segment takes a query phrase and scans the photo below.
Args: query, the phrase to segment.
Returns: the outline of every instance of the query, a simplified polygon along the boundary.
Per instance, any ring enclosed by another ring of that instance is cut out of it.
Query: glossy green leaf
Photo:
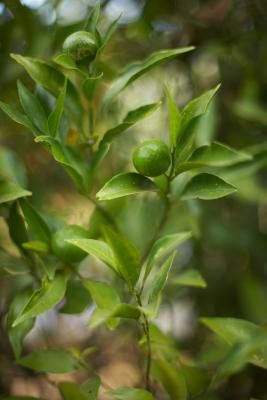
[[[64,110],[64,105],[66,93],[67,85],[67,80],[65,80],[63,88],[60,93],[56,101],[55,107],[53,111],[51,113],[48,118],[48,125],[49,131],[52,136],[56,136],[58,132],[61,120]]]
[[[170,143],[171,143],[173,147],[175,147],[177,140],[177,136],[180,128],[181,122],[181,113],[178,108],[174,99],[169,90],[166,87],[166,92],[168,99],[169,119],[169,127]]]
[[[36,239],[42,242],[49,243],[51,234],[50,230],[48,226],[40,214],[31,206],[29,202],[22,198],[19,202],[20,205],[29,229],[32,233]]]
[[[50,65],[40,60],[33,58],[29,57],[25,57],[21,55],[17,54],[11,54],[11,57],[25,69],[32,79],[54,95],[58,96],[64,84],[65,78],[63,74],[59,71]],[[79,96],[75,88],[70,81],[68,81],[67,88],[67,105],[72,114],[75,118],[79,120],[82,112],[82,108],[80,102]]]
[[[199,97],[194,99],[188,103],[185,107],[182,112],[182,124],[183,126],[187,125],[189,121],[205,113],[206,112],[210,102],[220,87],[220,84],[215,87],[215,88],[208,91],[204,93],[200,96]]]
[[[139,174],[135,173],[129,173],[122,173],[117,175],[110,179],[96,195],[99,200],[110,200],[118,198],[147,191],[157,191],[158,189],[156,185],[149,179]]]
[[[41,288],[35,291],[30,299],[16,319],[12,325],[14,327],[29,319],[33,318],[47,311],[52,308],[62,300],[66,292],[67,278],[64,274],[57,273],[53,281],[49,281],[46,279],[43,280]]]
[[[211,145],[203,146],[198,148],[192,155],[189,161],[197,162],[204,165],[219,167],[227,166],[231,165],[250,160],[252,159],[252,156],[242,151],[236,150],[230,147],[223,144],[214,141]]]
[[[97,87],[101,81],[102,77],[103,77],[103,73],[101,73],[96,76],[92,76],[86,79],[83,84],[83,91],[89,101],[92,101],[95,95]]]
[[[49,248],[47,243],[42,241],[37,240],[33,240],[33,241],[24,242],[22,245],[23,248],[40,254],[46,254],[49,252]]]
[[[22,188],[17,184],[12,182],[8,182],[2,181],[0,179],[0,204],[16,200],[22,197],[30,196],[32,193],[29,191]]]
[[[43,107],[36,96],[35,96],[18,80],[18,93],[21,105],[25,112],[28,117],[31,121],[36,127],[41,132],[45,134],[48,132],[47,117]]]
[[[204,200],[211,200],[221,198],[236,192],[236,188],[222,179],[215,175],[203,173],[193,177],[187,184],[183,190],[181,195],[181,199],[185,200],[198,198]]]
[[[100,282],[91,280],[84,280],[83,283],[84,287],[89,291],[95,303],[96,303],[97,307],[108,310],[113,310],[119,303],[120,305],[120,297],[116,289],[112,286],[111,285],[104,282]]]
[[[129,128],[142,119],[146,117],[155,111],[159,107],[161,103],[159,102],[157,103],[147,104],[129,112],[124,119],[122,123],[117,126],[110,129],[105,133],[101,142],[101,144],[108,143],[112,141],[121,133]]]
[[[47,373],[53,373],[58,374],[76,371],[80,368],[79,361],[70,353],[66,351],[62,350],[49,350],[41,350],[32,352],[28,355],[20,359],[18,363],[24,367],[31,369],[35,371]]]
[[[114,231],[109,227],[105,227],[105,229],[103,230],[106,242],[107,242],[113,251],[114,256],[116,261],[117,268],[121,275],[130,287],[133,288],[135,285],[139,277],[141,266],[141,261],[139,253],[136,247],[127,239],[123,236]]]
[[[28,241],[28,237],[24,220],[20,212],[18,202],[14,202],[11,206],[10,208],[9,215],[7,220],[9,231],[10,236],[14,242],[17,246],[21,247],[23,243]]]
[[[140,316],[140,310],[136,307],[130,304],[121,303],[111,310],[100,308],[96,309],[92,315],[89,324],[92,329],[97,327],[105,322],[111,329],[116,328],[119,322],[119,318],[127,319],[131,319],[138,320]]]
[[[178,232],[180,233],[166,235],[158,239],[153,245],[148,255],[147,260],[144,278],[145,281],[154,265],[156,263],[162,258],[185,241],[191,237],[191,232]]]
[[[76,70],[78,69],[76,64],[72,57],[64,53],[60,53],[62,54],[59,54],[53,58],[53,61],[60,66],[66,69],[72,70]]]
[[[191,46],[192,47],[188,47],[177,49],[164,50],[158,51],[153,53],[144,60],[135,62],[130,64],[121,72],[119,76],[112,84],[108,89],[105,95],[104,101],[107,102],[109,101],[130,84],[150,70],[164,62],[169,61],[173,59],[177,56],[184,53],[189,52],[195,48]]]
[[[79,281],[71,280],[68,283],[65,295],[65,302],[64,306],[60,309],[60,313],[69,314],[78,314],[86,310],[91,302],[90,296],[88,292],[82,285]]]
[[[167,281],[169,272],[172,266],[175,255],[175,253],[174,253],[169,257],[167,259],[156,273],[152,280],[152,281],[149,288],[148,297],[148,308],[152,310],[153,311],[151,311],[153,315],[157,313],[158,308],[161,295],[161,293]]]
[[[116,262],[116,260],[113,252],[109,245],[102,241],[93,239],[69,239],[66,241],[76,246],[93,256],[100,260],[109,266],[118,273]]]
[[[258,326],[251,322],[245,320],[233,318],[201,318],[201,322],[227,342],[227,343],[231,345],[237,342],[245,341],[249,339],[258,333]]]
[[[23,341],[25,337],[33,327],[34,322],[33,318],[24,322],[18,326],[12,327],[13,322],[14,322],[29,300],[32,293],[31,288],[27,288],[22,290],[17,293],[9,307],[7,319],[7,330],[9,339],[16,359],[20,357],[22,349]]]
[[[46,147],[51,153],[55,160],[61,164],[71,178],[75,183],[80,190],[84,191],[86,185],[84,181],[83,174],[85,170],[85,166],[82,160],[78,154],[74,152],[71,148],[61,143],[56,139],[49,136],[39,136],[34,140],[38,143],[43,143]]]
[[[100,1],[97,1],[95,5],[89,15],[84,27],[84,30],[88,30],[87,31],[92,33],[95,34],[96,29],[100,16],[101,5]]]
[[[152,365],[152,376],[161,383],[168,394],[171,400],[188,400],[188,394],[185,380],[183,374],[179,370],[179,369],[174,366],[166,361],[162,360],[153,360]]]
[[[171,280],[171,284],[182,286],[189,286],[203,288],[207,287],[207,285],[205,281],[199,271],[195,269],[190,269],[183,272],[176,276]]]
[[[19,124],[36,133],[35,131],[36,131],[34,127],[28,117],[24,114],[19,111],[13,106],[9,104],[3,103],[5,102],[0,101],[0,107],[4,113],[14,121]]]
[[[114,390],[106,392],[106,393],[109,397],[114,398],[118,400],[154,400],[154,398],[151,393],[143,389],[138,389],[126,387],[125,388],[121,388]]]

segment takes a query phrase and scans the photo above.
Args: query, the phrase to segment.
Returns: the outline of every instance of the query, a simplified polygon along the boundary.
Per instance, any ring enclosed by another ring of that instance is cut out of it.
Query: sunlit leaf
[[[139,389],[124,387],[126,388],[121,388],[107,392],[106,393],[109,397],[114,398],[118,400],[154,400],[154,398],[151,393],[143,389]]]
[[[50,230],[48,226],[42,217],[25,199],[21,199],[19,202],[20,205],[24,216],[30,230],[33,233],[37,240],[42,241],[46,243],[49,243],[51,234]]]
[[[12,182],[8,182],[2,181],[0,179],[0,204],[3,203],[13,201],[18,199],[19,198],[29,196],[32,194],[31,192],[22,188],[17,184]]]
[[[56,136],[57,135],[61,120],[64,109],[64,105],[66,93],[67,84],[67,80],[65,80],[63,88],[60,93],[56,101],[54,110],[51,113],[48,118],[48,125],[49,131],[52,136]]]

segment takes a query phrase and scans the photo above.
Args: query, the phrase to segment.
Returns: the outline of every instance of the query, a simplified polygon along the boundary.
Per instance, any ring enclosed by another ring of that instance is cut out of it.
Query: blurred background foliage
[[[170,331],[188,351],[198,353],[205,359],[205,351],[209,346],[206,330],[197,323],[198,316],[231,316],[247,319],[260,324],[266,324],[267,296],[267,229],[266,152],[262,144],[266,142],[267,114],[267,2],[263,0],[107,0],[102,2],[104,11],[101,23],[105,25],[122,13],[118,30],[104,55],[102,68],[107,78],[117,73],[127,62],[143,58],[154,50],[195,45],[197,49],[148,74],[137,83],[132,85],[120,96],[112,111],[102,123],[104,127],[139,105],[163,98],[163,85],[167,83],[174,93],[178,105],[182,107],[190,98],[222,82],[220,91],[208,114],[199,124],[198,141],[203,144],[211,137],[237,148],[255,145],[262,151],[252,167],[255,174],[250,175],[246,168],[240,169],[233,178],[239,188],[238,194],[229,198],[206,203],[190,203],[173,208],[167,231],[190,225],[199,236],[198,240],[182,248],[177,269],[189,265],[199,268],[208,283],[207,290],[169,288],[165,304],[171,304],[171,311],[163,307],[158,323],[166,331]],[[95,0],[0,0],[0,92],[2,100],[14,104],[18,101],[16,94],[16,80],[20,79],[32,88],[32,83],[21,68],[9,57],[11,52],[48,60],[59,51],[63,40],[70,33],[80,28],[90,9],[94,4]],[[86,224],[91,211],[85,201],[78,195],[64,171],[33,141],[29,132],[13,123],[1,112],[0,117],[1,146],[14,151],[25,164],[28,178],[28,186],[33,192],[33,201],[52,218],[57,212],[67,221]],[[158,137],[167,139],[167,121],[166,106],[163,100],[163,108],[130,130],[119,139],[105,163],[99,184],[123,168],[131,168],[130,157],[133,147],[143,138]],[[122,230],[141,247],[145,245],[159,207],[155,200],[141,202],[129,197],[121,210],[119,201],[112,204],[119,214],[118,219]],[[246,371],[234,377],[223,390],[225,399],[245,399],[251,396],[267,399],[266,372],[250,366]],[[0,284],[0,307],[5,313],[6,284],[9,278],[3,278]],[[51,313],[49,328],[55,341],[58,324]],[[6,242],[6,233],[4,224],[1,219],[1,247]],[[84,334],[79,333],[75,340],[84,340]],[[0,153],[0,167],[6,161]],[[5,382],[6,375],[1,372],[0,381]],[[116,350],[120,347],[112,333]],[[125,344],[131,340],[125,333]],[[6,348],[2,338],[0,347]],[[10,376],[4,385],[11,381]]]

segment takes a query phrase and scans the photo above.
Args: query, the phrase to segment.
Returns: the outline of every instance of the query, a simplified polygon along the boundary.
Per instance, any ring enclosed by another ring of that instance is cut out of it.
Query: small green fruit
[[[169,150],[167,145],[161,141],[156,139],[154,140],[148,140],[140,144],[135,150],[133,154],[133,163],[136,169],[140,174],[151,177],[156,177],[166,172],[170,165],[170,157]]]
[[[63,44],[63,51],[73,58],[76,61],[83,61],[86,59],[90,60],[94,58],[97,50],[96,40],[93,34],[85,31],[78,31],[68,36],[65,40]]]
[[[79,262],[87,255],[84,251],[73,245],[64,241],[67,239],[88,239],[89,233],[85,230],[79,226],[75,225],[68,225],[55,232],[52,236],[51,243],[52,250],[55,255],[62,261],[71,263],[74,262]]]

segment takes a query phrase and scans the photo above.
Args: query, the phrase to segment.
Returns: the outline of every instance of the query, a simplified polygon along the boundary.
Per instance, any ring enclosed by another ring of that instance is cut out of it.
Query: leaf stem
[[[91,202],[102,215],[114,228],[117,232],[118,228],[117,225],[113,217],[100,205],[98,201],[88,194],[85,194],[86,198]]]

